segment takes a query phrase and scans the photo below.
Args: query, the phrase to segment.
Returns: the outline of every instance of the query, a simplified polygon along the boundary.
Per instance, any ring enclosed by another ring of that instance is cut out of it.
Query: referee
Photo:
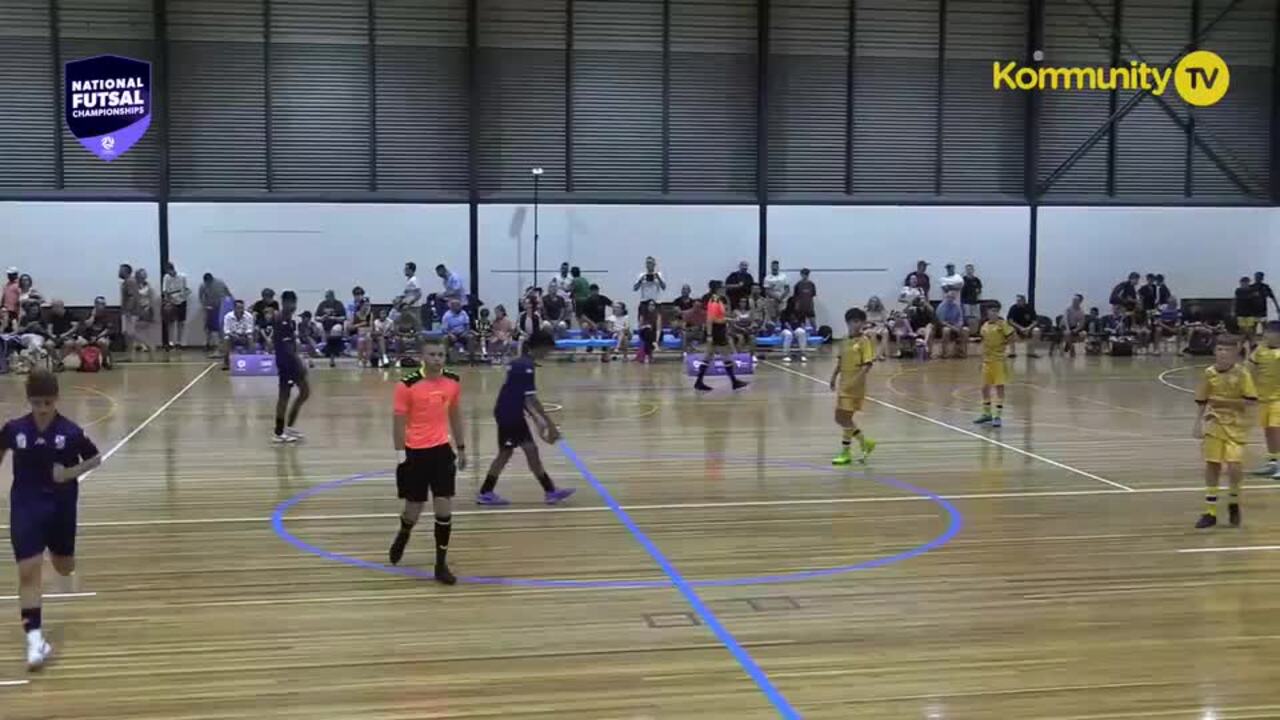
[[[394,566],[401,560],[413,529],[429,496],[433,498],[434,530],[436,545],[435,580],[447,586],[458,582],[448,567],[446,561],[451,528],[452,499],[455,494],[455,472],[466,467],[463,421],[459,405],[460,385],[457,376],[444,372],[446,349],[439,337],[421,340],[421,367],[408,369],[394,394],[393,443],[395,450],[405,452],[396,472],[398,496],[405,501],[399,531],[390,549],[390,561]],[[456,455],[450,441],[451,435],[457,446]]]

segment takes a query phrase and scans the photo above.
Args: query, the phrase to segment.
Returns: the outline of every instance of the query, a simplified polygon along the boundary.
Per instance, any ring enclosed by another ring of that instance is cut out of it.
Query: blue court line
[[[801,718],[799,714],[773,684],[764,671],[704,603],[693,588],[656,545],[638,526],[607,489],[594,475],[577,454],[567,443],[562,440],[557,444],[561,451],[574,465],[582,476],[600,496],[602,500],[667,576],[701,620],[729,651],[752,679],[783,718]]]

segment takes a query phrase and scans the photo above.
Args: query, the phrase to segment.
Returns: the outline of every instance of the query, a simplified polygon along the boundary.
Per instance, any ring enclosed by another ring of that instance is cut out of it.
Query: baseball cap
[[[19,274],[19,269],[15,266],[10,266],[7,270],[7,275],[15,275]]]

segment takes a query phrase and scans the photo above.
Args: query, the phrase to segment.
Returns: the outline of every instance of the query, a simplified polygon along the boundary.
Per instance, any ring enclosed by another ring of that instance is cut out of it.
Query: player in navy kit
[[[542,465],[538,449],[525,417],[528,412],[538,424],[546,441],[553,444],[559,439],[559,431],[537,398],[534,376],[537,360],[544,358],[554,344],[554,338],[544,330],[535,330],[524,342],[522,356],[510,363],[506,380],[499,393],[493,410],[498,427],[499,451],[491,465],[476,500],[479,505],[496,506],[508,505],[508,501],[495,492],[499,476],[517,447],[523,451],[530,469],[544,490],[545,502],[550,505],[557,504],[575,493],[573,488],[557,488]]]
[[[299,357],[297,349],[297,329],[294,315],[297,305],[296,293],[290,289],[281,294],[282,308],[273,325],[274,349],[278,375],[279,389],[272,442],[276,444],[295,443],[304,436],[295,427],[300,410],[310,396],[310,391],[305,362]],[[297,386],[299,393],[291,408],[289,404],[292,386]]]
[[[98,467],[101,462],[98,449],[75,423],[60,415],[57,410],[58,383],[54,374],[36,369],[26,380],[26,393],[32,412],[6,423],[0,431],[0,465],[8,451],[13,451],[13,483],[10,495],[10,538],[18,568],[20,612],[27,643],[27,663],[29,670],[40,669],[53,651],[42,634],[42,566],[46,549],[54,569],[63,577],[74,573],[78,480],[81,475]]]

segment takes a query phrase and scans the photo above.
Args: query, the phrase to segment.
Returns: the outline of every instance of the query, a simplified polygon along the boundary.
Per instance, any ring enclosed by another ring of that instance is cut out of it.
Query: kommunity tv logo
[[[1220,56],[1210,51],[1200,50],[1186,54],[1173,68],[1154,67],[1144,62],[1132,61],[1127,66],[1113,67],[1019,65],[1017,61],[993,61],[992,84],[995,90],[1084,91],[1145,90],[1156,96],[1163,96],[1171,85],[1186,103],[1199,107],[1211,106],[1223,99],[1230,85],[1230,70]],[[1038,63],[1044,56],[1038,50],[1034,56]]]

